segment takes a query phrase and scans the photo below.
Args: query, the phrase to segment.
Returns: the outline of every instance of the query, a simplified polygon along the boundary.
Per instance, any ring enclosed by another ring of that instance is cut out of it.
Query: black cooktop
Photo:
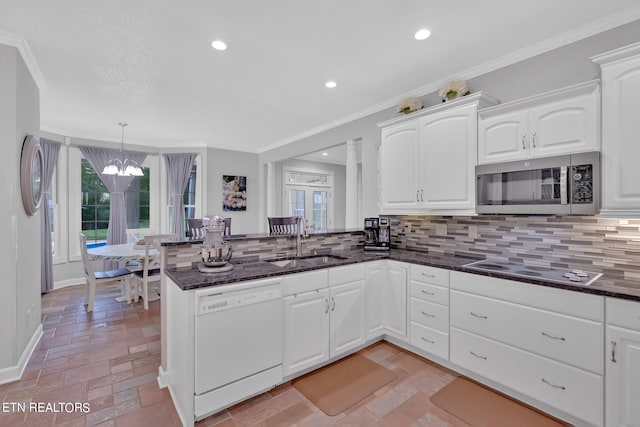
[[[463,265],[463,267],[478,271],[493,272],[498,272],[507,275],[532,278],[545,281],[549,281],[557,283],[587,286],[591,284],[603,274],[575,269],[569,269],[530,265],[526,265],[522,263],[500,260],[488,259]]]

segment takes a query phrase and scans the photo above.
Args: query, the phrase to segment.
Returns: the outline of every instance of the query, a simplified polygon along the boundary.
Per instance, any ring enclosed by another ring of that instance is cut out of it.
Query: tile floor
[[[115,286],[99,287],[93,313],[87,313],[84,306],[84,286],[74,286],[53,291],[42,296],[42,319],[44,333],[26,368],[21,380],[0,386],[0,427],[17,426],[100,426],[105,427],[136,426],[171,427],[181,425],[167,389],[159,389],[156,379],[160,358],[160,324],[159,301],[151,302],[149,311],[144,311],[141,302],[132,304],[115,302],[120,290]],[[436,365],[385,342],[380,342],[362,350],[362,354],[396,372],[399,378],[335,417],[326,416],[289,383],[200,421],[197,427],[258,426],[430,426],[464,426],[468,425],[430,403],[429,396],[454,379],[453,374]],[[9,411],[7,404],[15,408],[22,402],[56,403],[88,403],[90,411],[66,411],[64,406],[46,408],[49,412]]]

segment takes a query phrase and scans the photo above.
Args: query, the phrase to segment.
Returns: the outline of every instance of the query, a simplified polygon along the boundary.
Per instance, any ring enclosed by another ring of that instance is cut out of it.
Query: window
[[[59,213],[57,191],[57,177],[58,167],[55,165],[54,170],[52,177],[50,197],[48,201],[47,209],[49,210],[50,225],[51,231],[51,252],[53,257],[56,257],[58,254],[56,248],[59,236],[58,222],[59,220]]]
[[[87,237],[88,245],[105,244],[107,237],[110,208],[110,194],[91,165],[85,158],[81,160],[81,190],[82,194],[81,209],[81,230]],[[127,208],[127,222],[128,228],[148,228],[149,224],[149,168],[143,168],[144,177],[135,177],[125,193],[125,201]]]
[[[184,193],[183,202],[185,210],[185,223],[186,225],[186,219],[190,219],[195,218],[196,202],[196,188],[197,166],[194,164],[191,169],[191,170],[187,185]],[[185,230],[189,228],[185,225]]]
[[[185,190],[183,195],[184,215],[184,223],[185,237],[189,229],[187,219],[195,218],[197,209],[197,160],[196,163],[192,166]],[[171,197],[168,197],[168,217],[169,221],[168,225],[170,225],[173,217],[173,207]]]

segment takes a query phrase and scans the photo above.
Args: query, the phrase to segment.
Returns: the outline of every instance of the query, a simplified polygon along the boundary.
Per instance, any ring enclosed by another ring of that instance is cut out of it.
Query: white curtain
[[[126,231],[127,227],[125,199],[124,193],[135,177],[131,177],[114,175],[103,175],[101,172],[111,159],[120,158],[121,156],[120,150],[92,147],[80,147],[81,152],[90,163],[99,177],[110,193],[110,210],[107,240],[107,245],[127,243]],[[146,153],[125,151],[124,153],[125,157],[136,162],[140,165],[143,163],[146,157]]]
[[[41,236],[41,261],[42,265],[41,272],[41,293],[47,292],[53,288],[52,248],[51,239],[51,215],[49,209],[49,204],[51,200],[51,190],[53,174],[58,159],[61,143],[56,141],[41,138],[40,142],[43,152],[44,168],[42,174],[42,185],[44,190],[42,199],[41,210],[41,219],[42,223]]]
[[[171,206],[173,206],[173,214],[170,219],[170,232],[182,237],[185,236],[185,229],[184,206],[183,199],[185,191],[191,171],[192,166],[197,154],[191,153],[177,154],[164,154],[167,171],[169,192],[169,201]]]

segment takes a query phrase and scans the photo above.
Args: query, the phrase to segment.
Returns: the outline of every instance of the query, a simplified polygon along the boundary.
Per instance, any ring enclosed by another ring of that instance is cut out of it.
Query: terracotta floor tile
[[[181,425],[177,414],[171,402],[169,401],[163,401],[147,406],[143,407],[138,410],[130,412],[115,419],[115,427],[121,427],[157,426],[176,427]]]
[[[313,412],[303,403],[298,403],[264,420],[267,427],[288,427],[313,414]]]
[[[104,376],[110,373],[110,369],[108,361],[104,361],[68,370],[65,372],[64,381],[65,386],[81,382],[86,382],[86,381]]]
[[[152,382],[137,387],[138,394],[140,399],[140,406],[148,406],[157,402],[171,399],[169,393],[168,389],[160,389],[156,383]]]

